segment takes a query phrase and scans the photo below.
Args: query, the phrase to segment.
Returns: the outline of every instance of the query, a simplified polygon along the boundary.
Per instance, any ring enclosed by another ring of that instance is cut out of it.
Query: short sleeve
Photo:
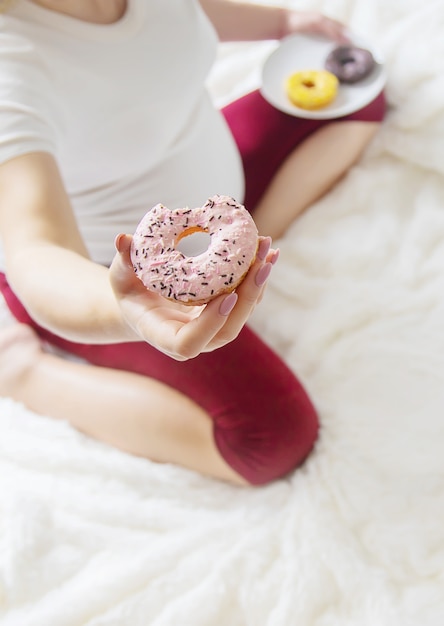
[[[19,37],[1,32],[0,37],[0,163],[29,152],[42,151],[56,154],[56,134],[53,115],[50,102],[50,79],[33,55],[31,46]]]

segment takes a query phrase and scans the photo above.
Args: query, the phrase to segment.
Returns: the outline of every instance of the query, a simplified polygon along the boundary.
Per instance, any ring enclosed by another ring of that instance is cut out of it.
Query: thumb
[[[120,257],[124,263],[132,265],[130,254],[132,239],[131,235],[121,233],[116,236],[114,244],[117,252]]]
[[[130,254],[132,240],[132,236],[127,234],[117,234],[114,244],[117,252],[110,267],[110,277],[112,286],[115,292],[121,295],[133,291],[146,291],[140,280],[136,276]]]

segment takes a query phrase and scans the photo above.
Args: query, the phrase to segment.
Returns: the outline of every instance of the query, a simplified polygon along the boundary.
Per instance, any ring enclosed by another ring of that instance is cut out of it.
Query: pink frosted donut
[[[171,210],[160,204],[156,205],[143,217],[134,234],[131,249],[131,260],[136,274],[146,288],[163,296],[168,299],[190,305],[198,305],[206,303],[220,294],[233,291],[242,281],[255,258],[258,245],[258,232],[255,224],[248,211],[231,197],[216,195],[207,200],[203,207],[193,208],[180,208]],[[178,243],[185,237],[196,232],[207,232],[210,237],[210,244],[207,250],[196,256],[187,256],[177,249]]]

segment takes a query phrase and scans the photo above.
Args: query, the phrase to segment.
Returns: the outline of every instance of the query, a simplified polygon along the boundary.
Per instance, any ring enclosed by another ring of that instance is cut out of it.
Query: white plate
[[[278,109],[293,116],[311,119],[328,119],[335,118],[350,114],[362,108],[371,102],[382,90],[386,81],[386,75],[381,55],[367,43],[357,36],[349,34],[350,38],[355,45],[365,48],[371,51],[376,62],[375,66],[369,76],[354,84],[348,85],[340,83],[337,96],[334,101],[321,109],[315,110],[307,110],[299,108],[290,102],[285,91],[285,81],[292,73],[303,70],[324,69],[325,60],[330,51],[338,45],[334,42],[321,37],[297,34],[283,39],[278,48],[274,50],[264,63],[262,70],[262,80],[261,93],[268,102]]]

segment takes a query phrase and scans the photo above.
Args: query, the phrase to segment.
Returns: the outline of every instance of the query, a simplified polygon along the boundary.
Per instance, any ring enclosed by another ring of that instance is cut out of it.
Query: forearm
[[[235,0],[200,0],[202,6],[215,28],[221,41],[248,41],[274,39],[279,39],[286,35],[287,10],[280,7],[261,5],[239,2]]]
[[[94,263],[75,252],[52,245],[37,245],[14,254],[7,264],[7,275],[12,287],[33,319],[42,326],[52,332],[69,340],[82,343],[114,343],[138,339],[124,322],[109,281],[109,272],[107,268]]]

